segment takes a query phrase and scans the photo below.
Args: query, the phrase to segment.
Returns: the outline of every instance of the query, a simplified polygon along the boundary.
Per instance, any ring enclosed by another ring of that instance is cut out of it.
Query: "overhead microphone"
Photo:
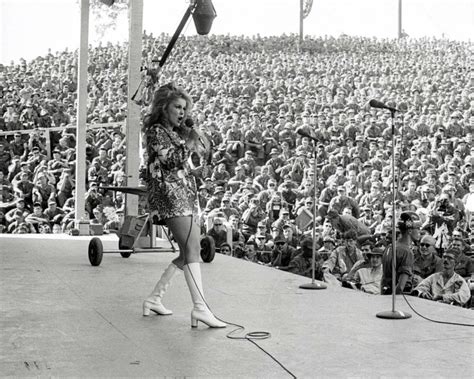
[[[373,99],[369,101],[369,105],[374,108],[385,109],[389,110],[392,112],[399,112],[399,110],[395,108],[388,106],[380,101]]]
[[[302,129],[300,128],[296,130],[297,134],[301,135],[301,136],[309,138],[317,142],[318,142],[317,138],[314,137],[309,134],[305,131]]]

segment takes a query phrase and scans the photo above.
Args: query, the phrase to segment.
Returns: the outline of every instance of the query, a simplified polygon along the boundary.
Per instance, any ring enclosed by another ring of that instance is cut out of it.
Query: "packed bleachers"
[[[160,83],[173,81],[187,89],[194,101],[193,117],[195,126],[206,132],[216,148],[211,161],[205,163],[197,197],[204,234],[211,233],[228,254],[309,276],[308,264],[299,253],[312,235],[312,214],[316,212],[316,243],[320,253],[319,277],[330,274],[340,280],[351,271],[347,268],[330,269],[326,263],[333,251],[346,246],[347,232],[355,231],[359,249],[368,238],[370,247],[383,244],[391,230],[392,208],[392,178],[397,183],[396,212],[411,211],[418,215],[425,235],[434,236],[433,248],[438,256],[458,239],[462,242],[463,276],[468,279],[474,270],[471,246],[474,242],[474,172],[474,72],[470,71],[473,43],[431,39],[384,40],[343,36],[336,38],[306,38],[301,51],[297,50],[297,36],[263,37],[182,37],[158,79],[152,67],[165,49],[169,36],[144,35],[143,58],[145,87],[141,95],[145,102],[150,100],[155,79]],[[62,233],[74,228],[75,129],[77,98],[77,53],[64,51],[3,67],[0,78],[0,228],[2,233]],[[87,180],[86,207],[92,223],[102,224],[106,231],[117,229],[124,204],[122,194],[102,191],[99,186],[125,184],[125,126],[127,97],[127,45],[108,45],[90,49],[87,150]],[[368,107],[369,99],[377,99],[400,110],[394,118],[396,171],[391,173],[392,129],[389,111]],[[226,246],[219,223],[233,229],[232,247]],[[313,150],[316,156],[316,199],[313,190]],[[302,130],[315,138],[301,137],[296,130]]]

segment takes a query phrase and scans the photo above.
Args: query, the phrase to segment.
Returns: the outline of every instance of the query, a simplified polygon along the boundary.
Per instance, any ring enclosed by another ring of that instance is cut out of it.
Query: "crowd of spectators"
[[[195,127],[200,128],[212,141],[215,150],[209,162],[194,156],[189,164],[203,167],[197,198],[204,234],[213,235],[218,249],[227,254],[310,277],[312,250],[317,249],[316,277],[379,294],[381,288],[370,282],[380,269],[383,247],[389,243],[393,217],[408,211],[418,215],[423,235],[415,247],[411,271],[413,289],[433,273],[443,271],[441,257],[445,251],[455,251],[456,272],[465,279],[472,277],[474,262],[474,171],[474,71],[470,71],[473,43],[431,39],[386,40],[343,36],[336,38],[306,38],[301,49],[297,50],[297,36],[262,37],[200,36],[181,38],[159,78],[154,68],[169,40],[169,36],[143,34],[144,85],[140,95],[144,104],[150,101],[155,83],[174,82],[188,90],[194,101],[193,116]],[[0,67],[0,227],[2,233],[64,233],[74,228],[75,130],[77,103],[77,52],[64,51]],[[106,231],[118,229],[123,211],[123,193],[100,190],[100,186],[126,184],[124,127],[127,102],[127,44],[110,44],[90,49],[88,94],[87,171],[86,209],[92,223],[104,226]],[[369,99],[377,99],[398,110],[391,125],[390,111],[368,107]],[[392,180],[395,179],[396,201],[393,206]],[[396,165],[392,174],[392,148]],[[313,213],[316,223],[313,236]]]

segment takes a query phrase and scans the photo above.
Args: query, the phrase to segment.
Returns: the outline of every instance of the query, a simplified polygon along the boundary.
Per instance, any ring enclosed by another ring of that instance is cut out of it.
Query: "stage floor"
[[[141,316],[142,302],[174,255],[170,253],[146,253],[133,255],[126,260],[117,254],[105,255],[100,267],[91,267],[87,254],[89,237],[49,236],[43,240],[37,236],[1,235],[0,240],[0,328],[0,376],[153,377],[286,378],[291,376],[269,357],[248,341],[227,339],[226,334],[236,328],[211,329],[199,324],[198,330],[190,328],[191,301],[182,272],[175,278],[163,303],[175,312],[172,316]],[[203,278],[207,300],[217,315],[224,320],[244,325],[247,331],[269,331],[272,338],[256,342],[299,378],[330,377],[474,377],[474,328],[439,324],[427,321],[412,312],[402,297],[397,297],[397,310],[412,313],[412,318],[405,320],[387,320],[376,318],[376,313],[391,310],[391,297],[375,296],[336,287],[315,291],[299,289],[299,285],[311,281],[306,278],[218,254],[213,262],[202,264]],[[474,324],[474,311],[415,298],[407,298],[419,313],[437,320]],[[117,248],[116,236],[105,236],[104,247]]]

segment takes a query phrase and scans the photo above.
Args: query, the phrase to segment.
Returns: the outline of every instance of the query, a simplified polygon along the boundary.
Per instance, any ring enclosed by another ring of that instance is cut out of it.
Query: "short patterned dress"
[[[171,131],[158,124],[148,129],[145,135],[146,141],[147,163],[145,173],[145,180],[147,188],[148,206],[148,211],[154,223],[160,224],[164,224],[166,219],[181,216],[190,216],[195,214],[196,186],[194,178],[189,172],[188,160],[190,152],[185,143],[175,131]]]

